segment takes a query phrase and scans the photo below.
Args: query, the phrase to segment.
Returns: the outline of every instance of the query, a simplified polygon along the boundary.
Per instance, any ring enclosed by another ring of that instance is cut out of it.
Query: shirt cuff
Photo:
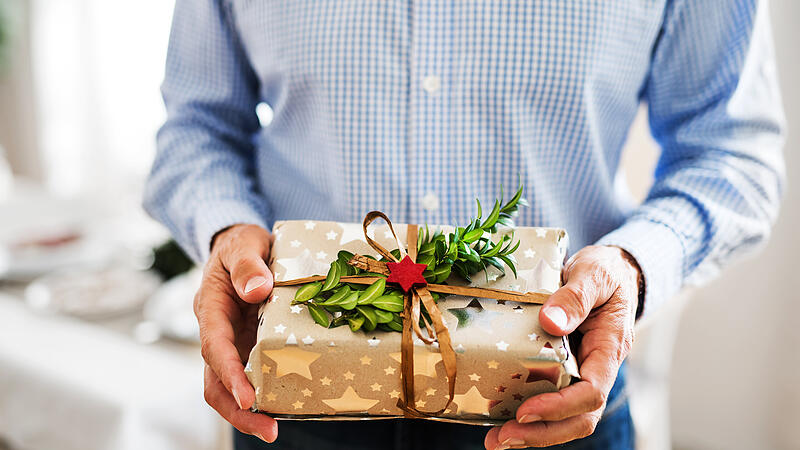
[[[209,259],[211,241],[216,233],[230,226],[238,224],[250,224],[257,225],[269,230],[266,219],[251,206],[240,200],[215,200],[201,204],[195,218],[195,238],[196,256],[200,257],[199,262],[203,264]]]
[[[683,268],[685,257],[684,246],[678,234],[671,228],[665,224],[644,219],[631,219],[618,228],[599,239],[596,245],[612,245],[622,248],[634,257],[642,272],[645,288],[643,307],[640,318],[653,313],[670,298],[677,293],[683,284],[684,276]]]

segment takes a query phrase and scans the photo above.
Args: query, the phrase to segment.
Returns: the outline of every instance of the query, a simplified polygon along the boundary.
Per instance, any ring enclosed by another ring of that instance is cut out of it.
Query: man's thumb
[[[585,283],[580,283],[576,280],[566,284],[549,297],[540,309],[539,320],[544,330],[553,335],[560,336],[569,334],[577,328],[586,318],[590,312],[595,302],[593,294],[587,291]]]

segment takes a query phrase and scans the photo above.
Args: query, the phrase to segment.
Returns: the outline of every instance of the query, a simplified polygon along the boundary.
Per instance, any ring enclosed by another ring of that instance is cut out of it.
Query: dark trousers
[[[335,422],[279,421],[279,436],[276,442],[270,445],[252,436],[234,431],[234,446],[236,450],[306,450],[329,450],[338,449],[361,450],[409,450],[413,449],[460,450],[484,450],[484,438],[489,427],[455,424],[413,419]],[[594,433],[589,437],[549,448],[592,450],[625,450],[634,448],[634,432],[625,391],[624,364],[609,396],[606,410]]]

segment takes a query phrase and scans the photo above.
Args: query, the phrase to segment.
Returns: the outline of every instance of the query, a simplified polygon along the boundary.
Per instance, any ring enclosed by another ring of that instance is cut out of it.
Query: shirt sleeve
[[[731,259],[756,247],[767,239],[778,212],[784,179],[782,152],[784,121],[779,91],[766,1],[748,0],[679,0],[668,4],[661,33],[653,52],[651,72],[643,94],[647,102],[651,131],[662,150],[656,169],[654,183],[647,197],[622,226],[600,239],[599,244],[620,246],[633,255],[642,269],[646,288],[643,314],[649,315],[685,285],[706,281]]]
[[[230,14],[222,0],[176,0],[162,92],[167,110],[167,120],[158,133],[156,158],[145,188],[144,207],[150,215],[168,227],[177,241],[196,262],[202,263],[208,258],[210,242],[216,232],[228,226],[239,223],[250,223],[267,227],[271,214],[265,199],[258,191],[254,178],[254,147],[252,141],[260,126],[255,110],[258,102],[258,81],[231,25]]]

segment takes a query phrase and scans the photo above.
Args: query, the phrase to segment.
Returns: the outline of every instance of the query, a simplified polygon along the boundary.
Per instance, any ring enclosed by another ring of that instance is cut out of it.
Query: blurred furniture
[[[130,315],[119,319],[90,322],[59,315],[48,315],[34,312],[17,296],[0,292],[0,440],[13,449],[39,449],[88,450],[97,449],[134,450],[184,449],[201,450],[227,447],[228,429],[203,399],[202,362],[198,346],[162,340],[148,345],[137,343],[132,333],[141,318]]]

